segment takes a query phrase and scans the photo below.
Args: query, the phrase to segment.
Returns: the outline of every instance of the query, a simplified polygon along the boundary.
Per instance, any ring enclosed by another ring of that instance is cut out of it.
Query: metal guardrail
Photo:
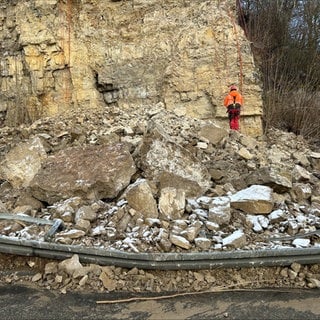
[[[89,248],[81,246],[59,244],[41,241],[20,239],[3,236],[0,236],[0,252],[17,255],[32,256],[61,260],[69,258],[76,253],[79,257],[79,260],[84,263],[92,263],[100,265],[112,265],[127,268],[132,268],[168,270],[191,269],[189,270],[204,269],[242,267],[281,266],[287,266],[295,262],[302,264],[313,264],[320,263],[320,248],[316,247],[312,248],[293,248],[254,250],[238,250],[213,252],[159,253],[132,253],[115,250],[108,250],[101,248]]]
[[[32,224],[43,225],[50,225],[51,227],[44,237],[45,240],[48,241],[52,239],[55,233],[64,229],[64,224],[62,220],[60,219],[49,220],[49,219],[38,218],[29,216],[28,215],[18,214],[0,213],[0,220],[18,221]]]

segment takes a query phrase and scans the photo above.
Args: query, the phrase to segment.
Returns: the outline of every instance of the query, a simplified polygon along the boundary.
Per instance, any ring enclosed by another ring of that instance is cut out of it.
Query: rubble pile
[[[0,220],[0,232],[2,236],[43,241],[49,226],[18,222],[21,215],[51,220],[60,219],[64,226],[50,240],[59,243],[133,252],[191,252],[292,247],[305,248],[319,246],[320,204],[320,152],[314,149],[300,136],[271,129],[264,137],[254,138],[223,129],[210,120],[198,120],[176,115],[166,110],[161,103],[148,108],[144,107],[128,112],[115,107],[104,110],[79,111],[36,121],[31,126],[23,125],[17,128],[2,127],[0,138],[0,193],[1,197],[0,212],[17,215],[17,220]],[[121,268],[104,268],[96,266],[90,268],[90,274],[96,274],[106,289],[128,285],[121,277]],[[141,274],[141,269],[124,273],[140,275],[150,290],[176,289],[171,281],[170,287],[157,282],[154,276]],[[57,287],[66,287],[65,279],[46,271],[40,278],[44,281],[55,282]],[[299,279],[299,272],[287,269],[287,277],[298,280],[308,286],[305,273]],[[74,277],[85,284],[88,273]],[[190,272],[190,283],[195,283],[195,272]],[[178,271],[180,277],[185,278],[184,271]],[[279,269],[278,274],[285,272]]]
[[[207,270],[145,270],[134,267],[130,269],[112,266],[100,266],[96,264],[83,264],[79,262],[79,257],[75,255],[68,259],[61,261],[40,260],[35,257],[26,258],[22,257],[11,257],[0,255],[2,270],[0,274],[0,283],[15,283],[35,285],[64,294],[70,291],[85,292],[108,292],[117,291],[141,293],[146,292],[162,293],[167,292],[209,292],[235,289],[272,288],[320,288],[320,272],[319,265],[302,265],[295,262],[287,267],[232,268],[222,268]],[[6,261],[5,266],[2,261]]]

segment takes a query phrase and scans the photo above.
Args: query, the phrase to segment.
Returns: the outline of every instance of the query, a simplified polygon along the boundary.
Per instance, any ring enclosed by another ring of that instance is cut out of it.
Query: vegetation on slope
[[[237,0],[239,21],[251,42],[256,61],[261,71],[264,93],[264,126],[266,130],[272,127],[302,135],[310,141],[319,143],[320,131],[320,94],[319,90],[320,86],[320,2],[316,0],[274,0],[270,1],[258,0]]]

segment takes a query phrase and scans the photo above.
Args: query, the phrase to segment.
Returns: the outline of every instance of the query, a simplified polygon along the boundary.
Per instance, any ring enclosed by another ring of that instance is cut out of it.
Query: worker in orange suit
[[[224,101],[224,105],[227,109],[227,111],[229,119],[229,125],[231,130],[238,130],[240,129],[239,125],[240,117],[240,112],[243,105],[243,98],[241,94],[239,92],[237,86],[233,85],[230,87],[230,91],[229,94],[225,97]]]

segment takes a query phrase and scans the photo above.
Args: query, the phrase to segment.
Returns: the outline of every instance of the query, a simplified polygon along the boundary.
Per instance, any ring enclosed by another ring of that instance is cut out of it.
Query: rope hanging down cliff
[[[65,64],[66,70],[71,67],[71,43],[72,21],[72,0],[68,0],[65,2],[59,2],[59,14],[62,18],[61,31],[62,35],[61,40],[61,47],[63,51],[65,59]],[[69,71],[64,73],[63,79],[64,95],[64,101],[68,106],[71,102],[72,93],[71,92],[71,85],[70,80],[71,82]]]
[[[239,63],[239,88],[242,93],[243,91],[243,63],[242,58],[240,45],[238,32],[237,31],[237,26],[234,17],[234,12],[230,11],[229,14],[230,19],[233,25],[234,35],[235,33],[236,44],[238,57]],[[237,3],[238,5],[238,0]]]

